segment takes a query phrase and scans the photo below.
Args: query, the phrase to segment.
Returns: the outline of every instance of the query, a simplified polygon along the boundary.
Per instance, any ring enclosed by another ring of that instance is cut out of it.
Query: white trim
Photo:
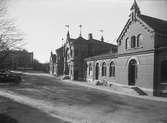
[[[129,58],[126,64],[127,65],[129,65],[129,62],[133,59],[135,59],[137,63],[138,66],[140,64],[139,60],[137,56],[133,56]]]

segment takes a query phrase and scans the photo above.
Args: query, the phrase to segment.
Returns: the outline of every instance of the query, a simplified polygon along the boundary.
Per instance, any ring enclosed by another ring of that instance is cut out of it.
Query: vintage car
[[[3,71],[3,73],[1,70],[0,75],[0,83],[8,83],[19,84],[22,80],[21,76],[22,75],[18,74],[11,72],[7,71]]]

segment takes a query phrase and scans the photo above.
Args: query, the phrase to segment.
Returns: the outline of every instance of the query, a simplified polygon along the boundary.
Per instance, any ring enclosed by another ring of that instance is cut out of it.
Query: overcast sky
[[[65,38],[67,30],[64,25],[70,24],[70,31],[71,37],[75,38],[79,36],[79,25],[81,24],[83,25],[82,34],[83,32],[83,37],[87,38],[88,33],[93,33],[93,38],[100,39],[101,34],[99,30],[104,29],[104,37],[105,41],[111,43],[115,43],[118,36],[126,23],[128,16],[130,12],[130,8],[133,3],[133,0],[11,0],[9,7],[9,16],[15,19],[18,26],[22,31],[26,34],[25,37],[27,44],[25,47],[28,50],[34,52],[34,57],[40,61],[45,62],[49,61],[50,52],[52,49],[53,53],[57,47],[58,49],[62,44],[62,38]],[[144,14],[162,19],[167,20],[167,0],[136,0],[139,6],[142,14]]]

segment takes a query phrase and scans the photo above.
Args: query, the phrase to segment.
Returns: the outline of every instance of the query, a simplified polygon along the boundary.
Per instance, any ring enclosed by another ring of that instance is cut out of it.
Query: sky
[[[67,29],[64,25],[70,25],[70,33],[72,38],[77,38],[79,35],[79,24],[83,25],[82,30],[82,34],[84,38],[88,39],[88,33],[92,33],[95,39],[100,39],[102,33],[98,30],[104,30],[103,34],[105,42],[111,43],[115,44],[118,37],[127,21],[130,13],[130,8],[133,4],[133,0],[10,0],[8,7],[8,15],[15,20],[15,22],[19,29],[25,33],[25,40],[26,44],[24,48],[31,52],[34,52],[34,58],[38,60],[43,63],[48,62],[49,60],[51,50],[54,53],[56,49],[62,46],[62,38],[65,40]],[[148,15],[154,17],[162,19],[167,20],[167,0],[137,0],[140,9],[142,14]]]

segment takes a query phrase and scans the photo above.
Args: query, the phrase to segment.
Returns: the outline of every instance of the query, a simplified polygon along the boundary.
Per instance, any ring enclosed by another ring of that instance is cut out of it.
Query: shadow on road
[[[0,114],[0,123],[18,123],[18,121],[16,119],[12,118],[9,116],[5,114]]]

